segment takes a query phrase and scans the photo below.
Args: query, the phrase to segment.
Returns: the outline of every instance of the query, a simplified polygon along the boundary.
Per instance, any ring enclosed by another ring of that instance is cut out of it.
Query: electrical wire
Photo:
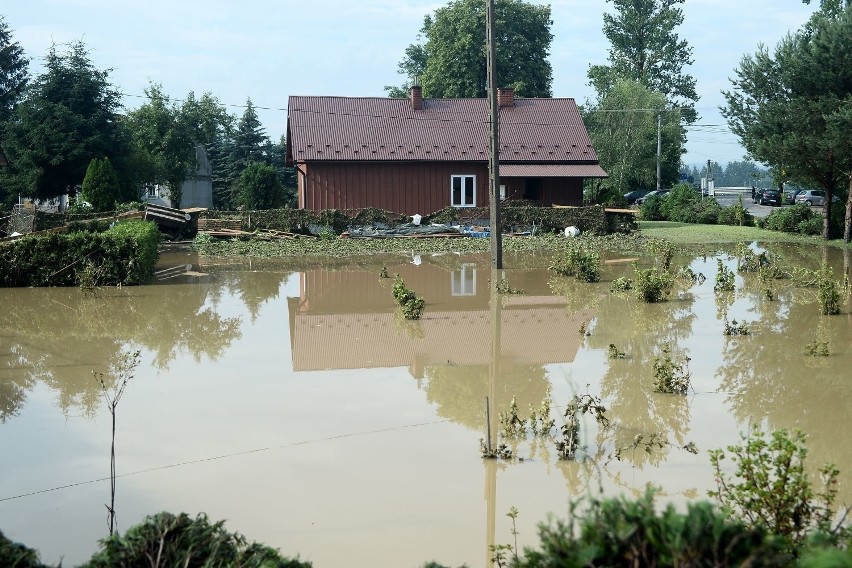
[[[448,419],[380,428],[366,431],[334,435],[321,438],[311,439],[257,448],[236,452],[160,466],[152,467],[127,473],[116,475],[116,478],[122,478],[191,465],[210,462],[229,458],[249,455],[284,448],[302,446],[317,443],[389,432],[401,430],[435,425],[448,422]],[[0,502],[9,501],[56,491],[110,480],[110,477],[102,477],[29,492],[12,496],[0,498]]]

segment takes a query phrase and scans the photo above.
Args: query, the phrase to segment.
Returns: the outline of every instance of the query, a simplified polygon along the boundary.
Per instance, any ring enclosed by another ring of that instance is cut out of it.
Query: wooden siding
[[[454,175],[476,175],[476,206],[483,207],[487,205],[488,169],[484,165],[471,163],[439,164],[403,164],[313,163],[302,165],[307,175],[299,183],[299,203],[303,208],[318,211],[325,209],[361,209],[365,207],[373,207],[407,215],[432,213],[450,205],[450,177]]]
[[[450,205],[450,180],[453,175],[476,175],[476,207],[488,206],[488,166],[481,163],[373,163],[315,162],[298,164],[299,207],[319,212],[325,209],[358,209],[372,207],[407,215],[432,213]],[[545,205],[582,205],[582,178],[542,178],[542,193],[540,202]],[[506,185],[508,199],[523,197],[524,180],[517,178],[503,178],[501,184]]]
[[[450,181],[452,175],[476,175],[476,206],[486,206],[488,202],[487,196],[488,174],[486,165],[472,163],[434,163],[430,164],[396,163],[371,164],[367,163],[312,163],[300,165],[307,175],[300,175],[299,186],[299,206],[316,212],[325,209],[356,209],[374,207],[407,215],[432,213],[450,205]]]
[[[581,206],[583,203],[583,180],[579,178],[543,178],[542,196],[541,197],[542,202],[548,205],[568,205]]]

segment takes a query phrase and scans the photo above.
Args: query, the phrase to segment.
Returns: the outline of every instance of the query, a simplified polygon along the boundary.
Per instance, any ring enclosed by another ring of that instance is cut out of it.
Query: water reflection
[[[21,409],[27,391],[41,381],[58,393],[58,405],[65,412],[74,407],[88,415],[98,403],[100,394],[92,375],[92,370],[105,370],[116,363],[124,346],[136,346],[147,350],[155,368],[166,370],[176,357],[188,354],[198,362],[205,357],[214,361],[241,334],[239,317],[224,317],[217,312],[218,298],[223,290],[237,289],[249,282],[232,273],[223,278],[214,278],[209,273],[181,271],[183,281],[154,286],[123,288],[105,288],[91,294],[75,288],[0,289],[0,301],[6,308],[0,318],[0,377],[0,420],[7,420]],[[261,285],[241,292],[258,305],[257,299],[268,293],[268,288],[280,286],[283,276],[272,274],[269,279],[252,279]]]
[[[534,543],[535,525],[550,512],[563,513],[565,500],[590,491],[643,493],[646,483],[660,484],[673,499],[704,497],[713,482],[705,450],[731,444],[753,423],[806,430],[814,463],[834,461],[842,471],[840,498],[852,495],[852,455],[844,437],[852,412],[847,369],[852,365],[852,318],[846,305],[842,316],[819,318],[814,292],[776,284],[776,300],[766,300],[755,276],[737,276],[737,290],[717,305],[714,256],[675,259],[708,277],[703,285],[682,283],[669,302],[650,305],[608,291],[613,278],[633,275],[630,263],[605,265],[601,284],[585,284],[532,268],[505,271],[510,285],[527,293],[491,300],[488,258],[450,255],[333,260],[332,268],[287,262],[229,261],[166,255],[157,285],[102,291],[92,298],[77,290],[0,290],[0,445],[17,449],[15,464],[0,471],[8,496],[104,476],[102,410],[91,370],[105,370],[125,346],[144,349],[140,379],[122,403],[121,466],[138,473],[122,483],[122,513],[128,526],[156,508],[204,510],[216,518],[238,519],[233,528],[322,565],[367,565],[375,548],[397,541],[393,565],[420,565],[431,556],[451,565],[479,564],[484,544],[509,540],[506,512],[513,504],[521,510],[521,546]],[[601,394],[615,427],[605,432],[586,419],[587,461],[557,462],[551,439],[519,446],[524,463],[481,463],[476,439],[484,436],[486,395],[503,411],[514,395],[522,412],[539,403],[552,386],[556,426],[572,393]],[[44,549],[55,537],[37,519],[57,507],[57,494],[0,503],[16,538]],[[61,513],[97,517],[66,531],[83,544],[71,557],[82,561],[101,534],[102,494],[75,488],[62,493]],[[653,392],[653,360],[667,343],[677,356],[690,356],[695,392],[683,398]],[[397,317],[389,281],[378,278],[382,264],[428,302],[423,321],[407,322]],[[831,357],[804,357],[802,344],[817,333],[831,339]],[[651,452],[631,448],[636,436],[663,433],[673,445]],[[750,323],[751,336],[723,337],[721,314]],[[818,265],[822,257],[777,247],[770,252]],[[693,440],[703,452],[696,457],[675,448]],[[828,261],[839,275],[845,259],[829,250]],[[626,359],[607,359],[610,343],[628,355]],[[73,544],[57,544],[50,559],[71,551]],[[609,458],[618,448],[626,448],[621,462]],[[82,411],[98,420],[73,418]]]
[[[388,266],[389,273],[399,273],[408,287],[427,300],[427,310],[421,321],[400,323],[390,289],[390,279],[379,279],[377,271],[351,270],[330,272],[318,269],[299,274],[299,296],[288,298],[293,371],[365,368],[406,367],[430,402],[437,404],[439,415],[478,431],[485,431],[484,400],[491,390],[491,367],[499,368],[493,407],[505,410],[514,395],[521,409],[541,402],[548,385],[544,364],[572,362],[581,342],[573,330],[592,317],[590,311],[568,311],[562,298],[551,294],[544,271],[510,273],[511,286],[525,290],[524,295],[500,297],[499,311],[492,312],[489,292],[490,268],[476,261],[449,265],[445,257],[426,258],[418,265],[409,264]],[[501,343],[496,355],[492,349],[492,319],[498,313]]]

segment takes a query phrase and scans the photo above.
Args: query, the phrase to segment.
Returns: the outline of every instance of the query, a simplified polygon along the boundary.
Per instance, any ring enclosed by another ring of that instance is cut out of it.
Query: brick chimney
[[[498,88],[497,95],[498,107],[510,107],[514,106],[514,88]]]
[[[412,109],[417,110],[422,110],[423,106],[422,101],[422,90],[421,86],[417,85],[412,85],[410,89],[410,101]]]

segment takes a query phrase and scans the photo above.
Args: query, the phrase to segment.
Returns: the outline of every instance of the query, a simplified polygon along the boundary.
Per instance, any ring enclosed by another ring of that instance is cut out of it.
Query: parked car
[[[646,196],[652,190],[643,189],[638,190],[633,190],[623,195],[628,205],[631,205],[636,203],[638,199]]]
[[[789,204],[794,204],[796,201],[796,197],[805,190],[799,189],[784,191],[784,198],[785,202]]]
[[[796,195],[796,203],[803,203],[809,206],[824,206],[826,201],[825,196],[825,191],[821,190],[805,190]],[[840,198],[836,195],[832,195],[832,202],[836,203],[840,201]]]
[[[653,196],[659,197],[663,197],[671,191],[668,189],[657,190],[651,191],[644,196],[636,200],[636,204],[640,205],[646,201],[649,198]]]
[[[781,196],[781,192],[776,189],[767,188],[763,190],[760,194],[758,203],[761,205],[773,205],[780,206],[782,205]]]

